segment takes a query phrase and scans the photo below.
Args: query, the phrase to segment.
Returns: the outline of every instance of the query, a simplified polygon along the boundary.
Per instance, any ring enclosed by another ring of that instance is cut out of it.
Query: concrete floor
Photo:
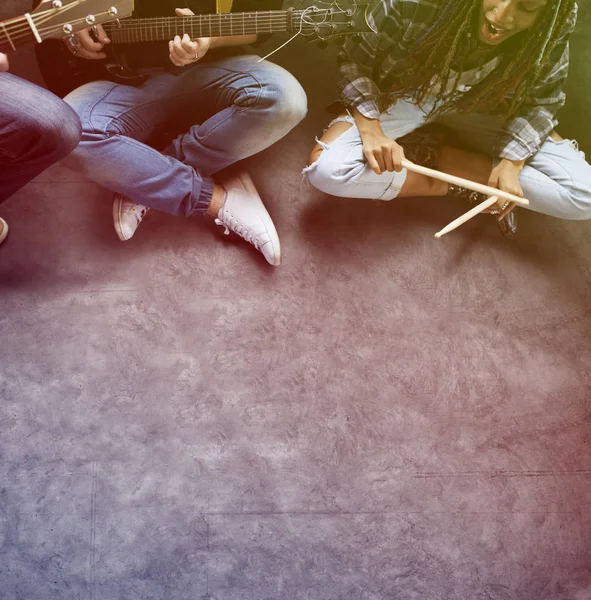
[[[587,223],[569,223],[521,211],[519,236],[509,244],[488,217],[477,219],[439,241],[432,234],[466,208],[460,202],[421,199],[382,203],[330,198],[301,186],[300,171],[313,138],[328,120],[322,108],[333,93],[333,80],[310,70],[319,51],[302,44],[277,59],[295,73],[311,94],[309,119],[276,146],[247,162],[281,234],[285,264],[275,270],[241,240],[226,237],[210,223],[151,213],[132,241],[121,243],[112,231],[110,194],[57,165],[0,207],[12,230],[0,253],[0,598],[12,600],[591,600],[591,234]]]

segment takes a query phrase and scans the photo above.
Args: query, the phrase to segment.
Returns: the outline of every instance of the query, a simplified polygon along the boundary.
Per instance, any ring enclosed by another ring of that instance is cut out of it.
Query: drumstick
[[[441,230],[434,234],[437,239],[455,229],[481,212],[497,202],[499,198],[496,196],[491,196],[484,201],[473,208],[450,223]]]
[[[450,183],[481,193],[488,195],[486,196],[496,195],[496,196],[523,206],[529,206],[529,201],[525,199],[495,188],[458,177],[439,171],[418,165],[403,158],[402,165],[406,169],[437,179]]]

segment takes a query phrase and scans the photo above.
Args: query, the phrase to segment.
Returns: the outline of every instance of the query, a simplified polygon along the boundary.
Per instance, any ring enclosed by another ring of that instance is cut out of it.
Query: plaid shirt
[[[434,23],[442,1],[454,0],[379,0],[372,12],[370,21],[378,33],[364,34],[361,41],[357,44],[349,38],[339,54],[340,82],[343,100],[346,105],[357,108],[361,114],[372,119],[378,119],[380,101],[388,98],[389,93],[401,75],[401,69],[407,48]],[[536,153],[557,123],[556,112],[565,104],[565,95],[562,90],[568,72],[569,52],[568,39],[576,23],[577,5],[547,64],[543,65],[540,75],[534,85],[531,103],[523,106],[519,115],[507,122],[505,130],[499,138],[495,152],[498,157],[514,160],[524,160]]]

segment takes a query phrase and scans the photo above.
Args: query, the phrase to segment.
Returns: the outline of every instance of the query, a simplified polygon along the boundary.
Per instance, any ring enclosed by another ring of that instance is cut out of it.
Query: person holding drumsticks
[[[555,132],[557,111],[566,102],[562,88],[567,76],[569,56],[569,37],[576,23],[577,3],[571,0],[381,0],[371,13],[377,33],[365,34],[359,44],[348,40],[339,54],[343,111],[329,126],[312,151],[305,173],[314,187],[336,196],[391,200],[398,197],[456,195],[476,204],[486,200],[485,195],[401,167],[403,159],[529,199],[529,209],[564,219],[591,219],[591,168],[574,140],[564,140]],[[515,204],[501,198],[490,208],[507,238],[516,232]],[[422,127],[436,124],[440,132],[424,132]]]

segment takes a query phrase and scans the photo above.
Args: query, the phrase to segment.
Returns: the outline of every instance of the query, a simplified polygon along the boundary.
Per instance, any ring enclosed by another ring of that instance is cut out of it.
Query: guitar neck
[[[299,17],[303,11],[286,10],[276,11],[258,11],[254,12],[198,15],[187,17],[139,18],[124,19],[120,21],[119,25],[111,24],[105,27],[109,38],[115,43],[131,43],[157,41],[166,41],[172,39],[177,35],[181,36],[186,32],[191,38],[210,37],[219,37],[241,35],[292,31],[294,22],[299,23]]]

